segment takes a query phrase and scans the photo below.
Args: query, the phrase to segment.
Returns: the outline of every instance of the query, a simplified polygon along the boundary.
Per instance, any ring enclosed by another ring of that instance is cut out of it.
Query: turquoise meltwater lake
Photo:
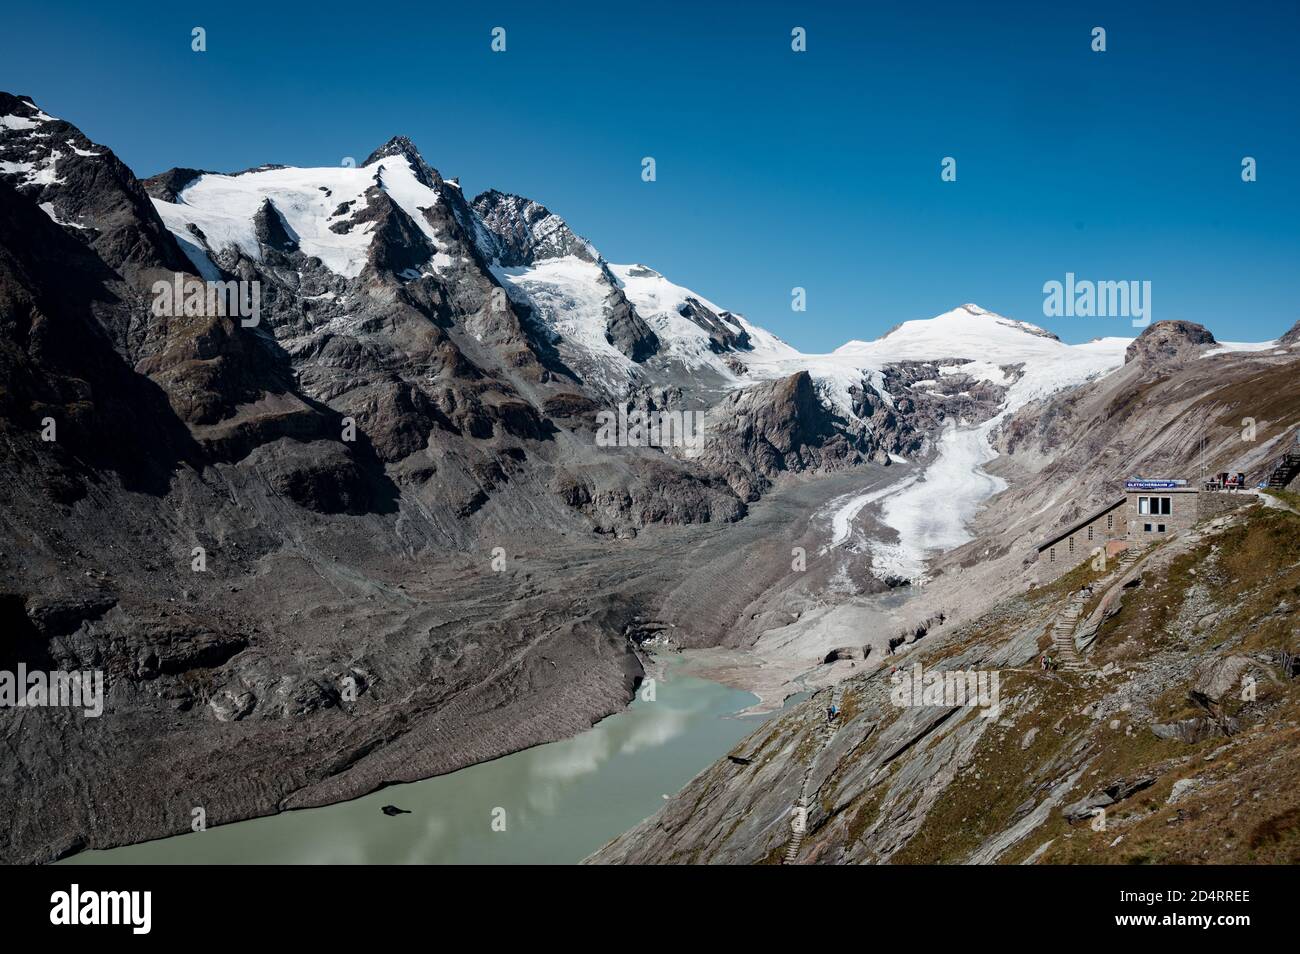
[[[386,788],[362,798],[322,808],[294,811],[120,848],[84,852],[60,863],[74,864],[574,864],[652,814],[695,775],[722,756],[767,716],[736,715],[756,701],[754,695],[670,670],[656,681],[654,702],[639,696],[629,707],[574,738],[529,749],[444,776]],[[411,812],[389,817],[380,810],[388,804]]]

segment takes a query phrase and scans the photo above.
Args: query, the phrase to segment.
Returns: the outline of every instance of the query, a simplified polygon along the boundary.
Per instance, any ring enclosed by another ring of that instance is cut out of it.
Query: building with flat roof
[[[1193,526],[1198,520],[1210,519],[1255,502],[1256,496],[1249,492],[1202,490],[1184,479],[1132,478],[1124,482],[1124,494],[1055,532],[1036,546],[1036,578],[1039,585],[1051,581],[1102,550],[1107,560],[1130,546],[1144,547]]]
[[[1161,537],[1191,527],[1198,518],[1198,488],[1184,480],[1135,478],[1124,482],[1127,507],[1127,539],[1140,545],[1157,541]]]

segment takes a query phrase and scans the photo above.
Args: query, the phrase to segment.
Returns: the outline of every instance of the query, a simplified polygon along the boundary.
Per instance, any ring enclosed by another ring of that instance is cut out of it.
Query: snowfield
[[[757,354],[743,358],[755,377],[784,377],[805,367],[830,396],[841,413],[852,413],[847,388],[867,377],[886,400],[879,372],[887,365],[903,361],[940,361],[946,358],[967,359],[967,363],[940,366],[943,374],[962,373],[1004,387],[1010,378],[1003,368],[1022,364],[1021,375],[1009,389],[1006,410],[1013,411],[1027,403],[1062,389],[1081,384],[1121,366],[1130,338],[1105,338],[1082,345],[1067,345],[1036,326],[1003,317],[969,304],[929,319],[907,321],[874,342],[851,341],[827,355],[804,355],[789,349],[789,354]]]
[[[318,257],[327,268],[346,278],[355,278],[364,268],[372,238],[373,223],[362,223],[343,233],[333,231],[330,226],[347,221],[366,208],[365,191],[377,184],[409,216],[439,250],[446,243],[422,213],[442,200],[437,192],[419,181],[408,159],[390,155],[363,167],[279,168],[259,169],[234,175],[204,174],[182,189],[177,203],[152,199],[162,220],[206,279],[216,278],[217,270],[200,249],[189,225],[199,227],[213,252],[234,246],[251,260],[262,261],[253,220],[265,201],[270,200],[305,255]],[[436,253],[425,267],[434,271],[449,264],[445,253]],[[335,215],[341,204],[352,203],[345,212]]]
[[[559,258],[547,259],[528,267],[502,267],[494,264],[490,270],[513,299],[532,305],[542,323],[561,336],[561,354],[572,360],[575,350],[587,376],[595,375],[605,390],[618,391],[636,376],[636,365],[606,338],[606,301],[613,290],[597,264],[570,255]]]

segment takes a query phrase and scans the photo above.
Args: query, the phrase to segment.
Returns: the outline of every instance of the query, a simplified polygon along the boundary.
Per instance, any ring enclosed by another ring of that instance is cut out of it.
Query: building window
[[[1054,547],[1049,550],[1049,562],[1055,562],[1055,549]]]
[[[1145,523],[1143,526],[1144,532],[1148,533],[1152,532],[1152,523]]]
[[[1114,516],[1112,512],[1112,514],[1107,514],[1107,530],[1113,529],[1113,520]]]
[[[1140,515],[1171,515],[1171,497],[1147,497],[1143,496],[1138,498],[1138,511]]]
[[[1074,551],[1074,540],[1072,536],[1068,539],[1068,551],[1071,555]]]
[[[1089,541],[1093,540],[1093,528],[1090,524],[1087,529],[1087,538]]]
[[[1157,533],[1164,533],[1166,529],[1166,524],[1157,524]]]

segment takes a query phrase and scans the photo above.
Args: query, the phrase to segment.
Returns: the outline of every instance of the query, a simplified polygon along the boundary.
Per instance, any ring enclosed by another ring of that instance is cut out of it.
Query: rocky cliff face
[[[130,279],[147,278],[155,270],[179,270],[185,261],[149,201],[148,195],[130,170],[109,150],[90,141],[73,124],[47,115],[28,97],[0,92],[0,115],[8,117],[0,141],[0,166],[8,183],[44,210],[51,219],[79,232],[106,266]]]
[[[600,254],[590,243],[576,235],[561,218],[534,201],[493,191],[480,194],[473,202],[473,209],[481,224],[478,234],[484,256],[501,268],[528,268],[542,262],[571,259],[592,266],[592,276],[603,298],[604,339],[634,362],[643,362],[659,350],[659,340],[627,300]]]

